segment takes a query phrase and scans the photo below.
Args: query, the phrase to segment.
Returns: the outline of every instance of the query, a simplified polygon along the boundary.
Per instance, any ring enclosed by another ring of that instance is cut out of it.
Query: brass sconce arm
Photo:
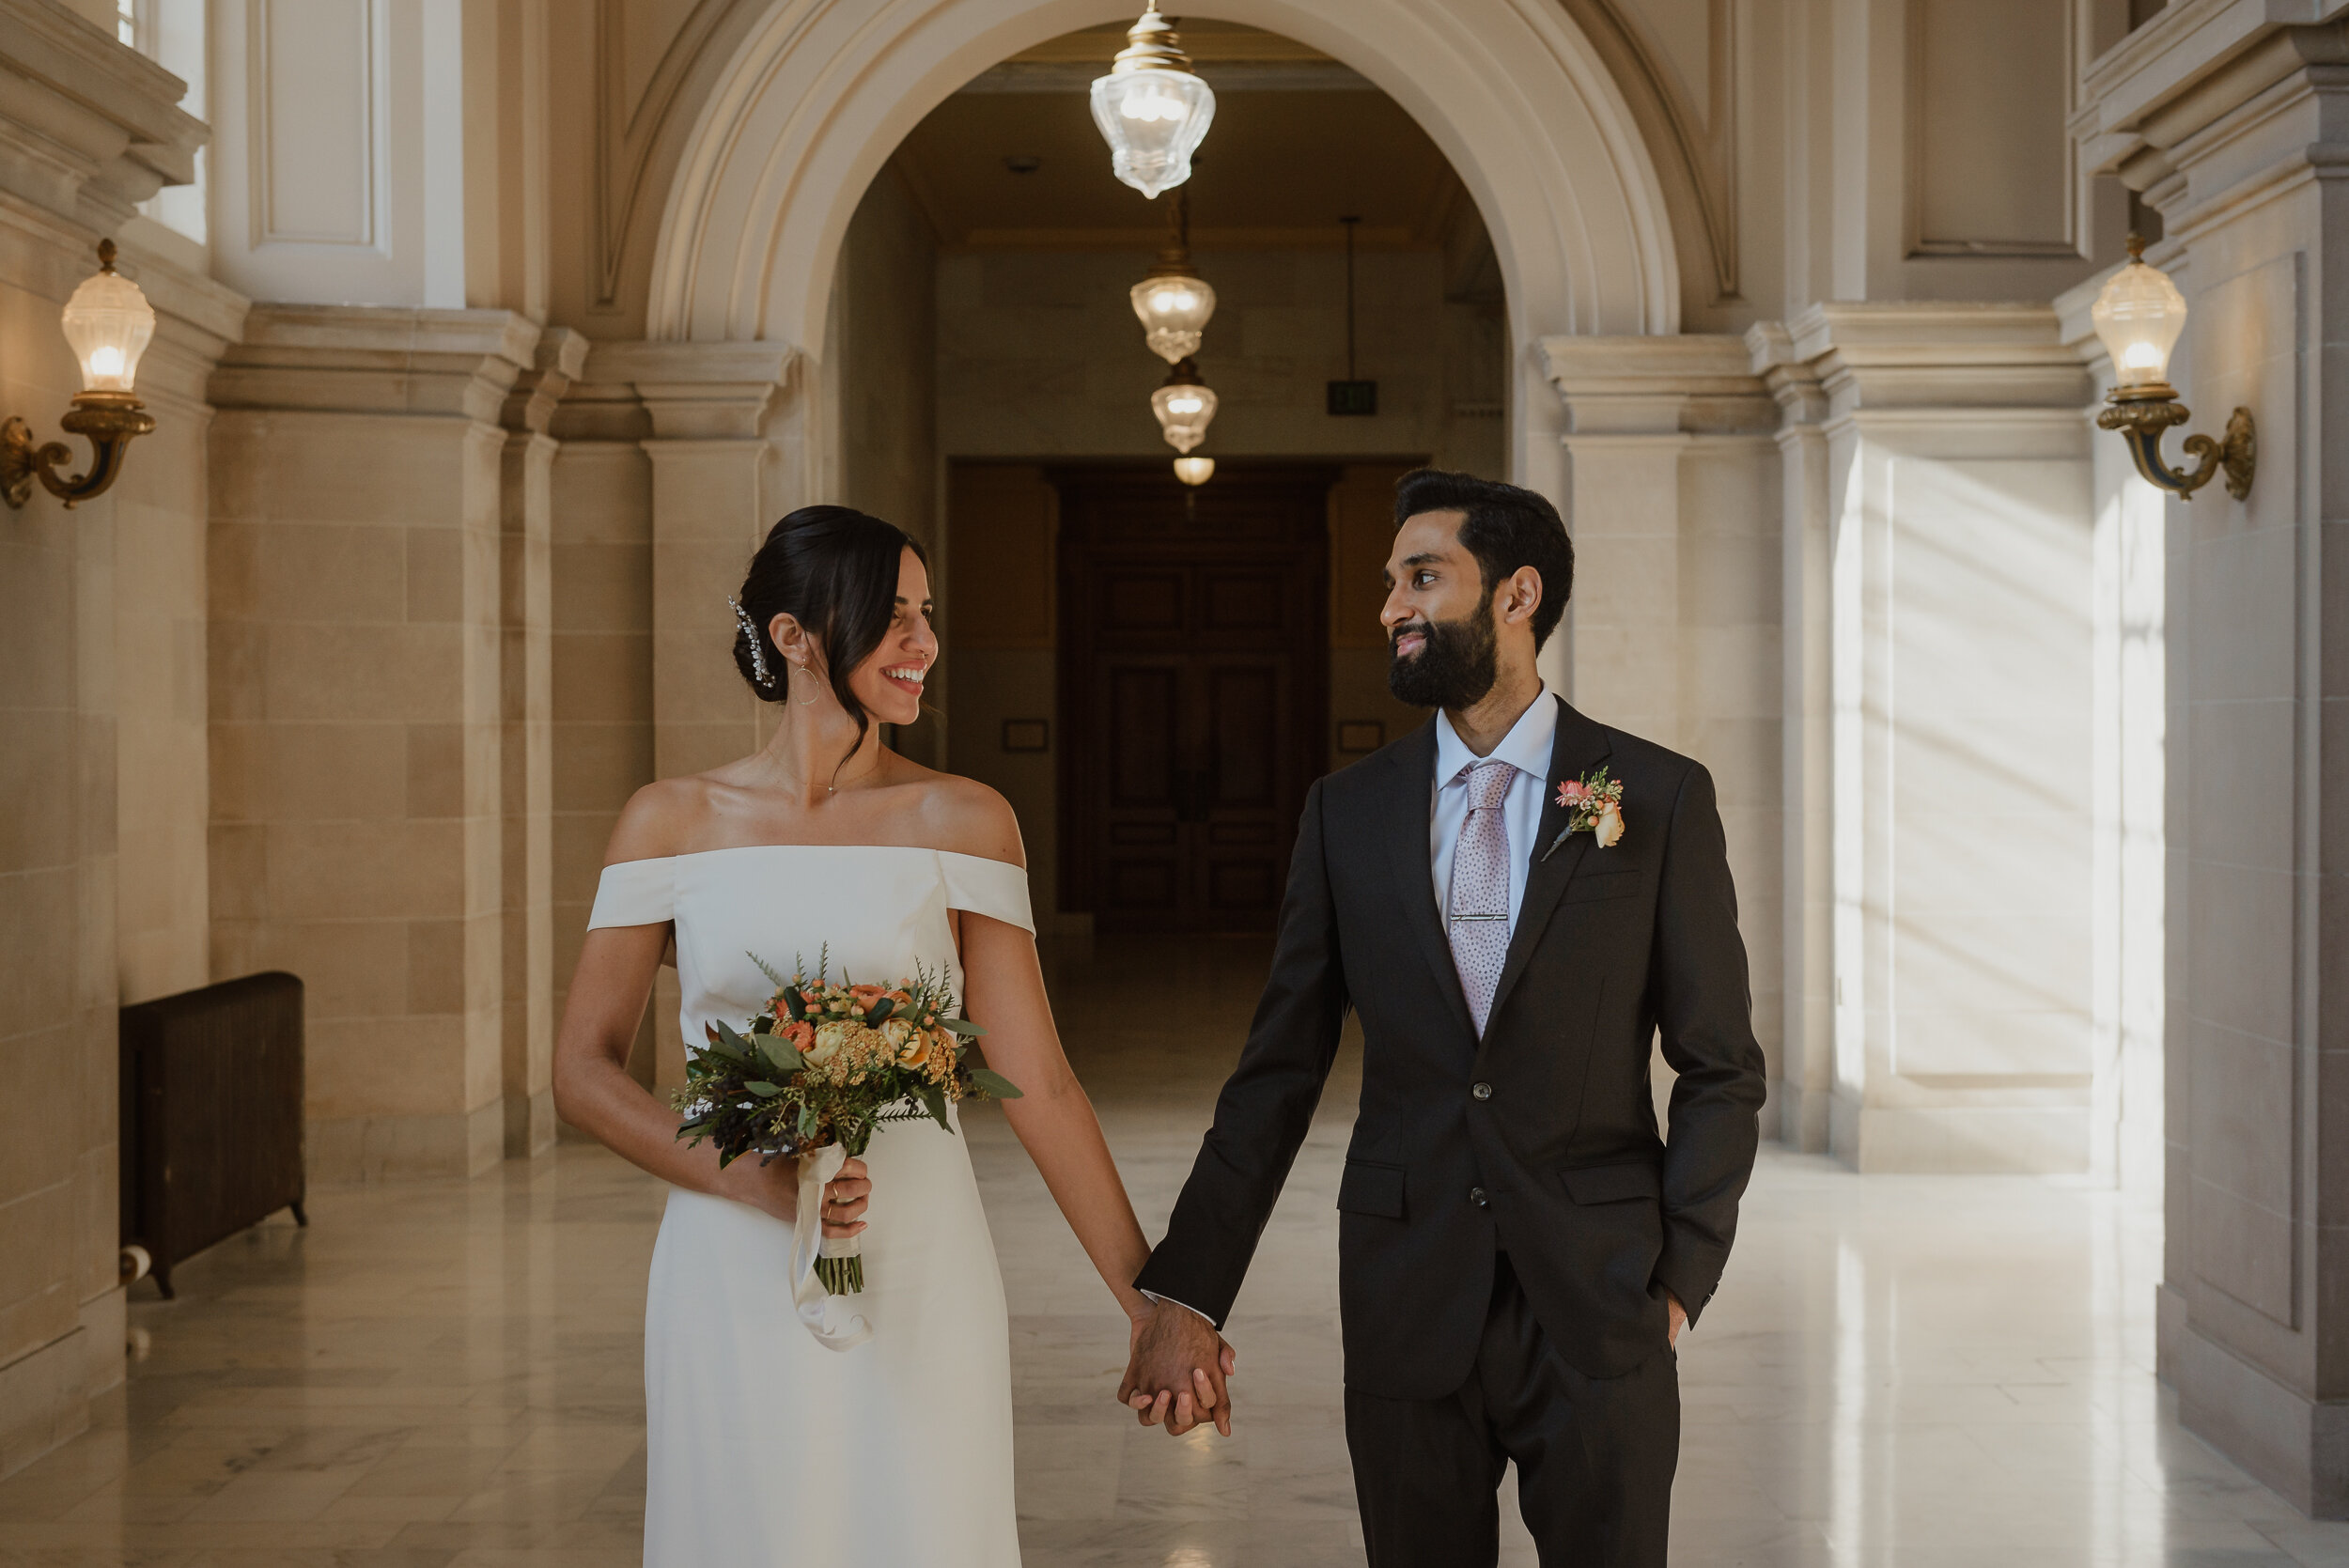
[[[2097,416],[2098,427],[2123,434],[2139,472],[2148,482],[2183,496],[2191,496],[2223,469],[2229,493],[2237,501],[2248,498],[2256,469],[2256,427],[2249,411],[2239,406],[2232,411],[2221,439],[2203,434],[2189,435],[2183,443],[2186,456],[2198,461],[2192,472],[2182,474],[2168,467],[2159,450],[2166,429],[2187,423],[2191,411],[2177,402],[2174,389],[2157,384],[2109,393],[2109,406]]]
[[[126,392],[90,391],[76,395],[59,424],[67,432],[86,437],[92,444],[92,458],[86,473],[70,478],[62,477],[62,469],[72,461],[72,449],[61,441],[37,444],[24,420],[12,416],[0,426],[0,492],[11,508],[20,508],[29,500],[35,480],[70,508],[108,489],[119,475],[129,442],[156,428],[156,422],[135,396]]]

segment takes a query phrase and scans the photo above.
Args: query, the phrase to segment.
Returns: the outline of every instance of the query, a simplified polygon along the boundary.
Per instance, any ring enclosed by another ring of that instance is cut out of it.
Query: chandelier
[[[1152,395],[1151,405],[1166,442],[1181,453],[1187,455],[1204,441],[1208,424],[1213,420],[1218,405],[1217,396],[1199,377],[1195,364],[1187,357],[1174,365],[1164,381]]]
[[[1118,54],[1109,73],[1093,81],[1089,95],[1093,116],[1112,152],[1114,177],[1151,198],[1184,182],[1190,175],[1190,159],[1212,122],[1216,98],[1207,84],[1193,72],[1173,27],[1158,11],[1156,0],[1148,0],[1147,8],[1128,35],[1128,47]]]
[[[1162,250],[1150,273],[1128,291],[1134,312],[1144,328],[1146,345],[1172,365],[1196,353],[1216,305],[1215,292],[1197,273],[1190,261],[1188,247],[1188,191],[1179,189],[1174,197],[1174,242]]]

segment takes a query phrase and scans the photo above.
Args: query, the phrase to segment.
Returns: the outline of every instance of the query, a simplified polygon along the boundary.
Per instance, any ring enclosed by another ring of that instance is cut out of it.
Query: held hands
[[[1165,1424],[1170,1436],[1180,1436],[1210,1419],[1221,1436],[1231,1433],[1232,1403],[1227,1380],[1236,1371],[1237,1355],[1202,1315],[1173,1302],[1146,1303],[1132,1318],[1129,1364],[1118,1389],[1117,1399],[1136,1412],[1143,1426]]]

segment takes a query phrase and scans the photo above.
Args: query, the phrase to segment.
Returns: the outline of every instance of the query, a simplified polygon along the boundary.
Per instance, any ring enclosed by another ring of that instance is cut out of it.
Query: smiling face
[[[1498,676],[1498,655],[1492,601],[1484,591],[1480,564],[1458,539],[1465,513],[1448,510],[1415,515],[1399,527],[1385,574],[1389,592],[1381,618],[1391,639],[1390,688],[1398,700],[1417,706],[1463,709],[1478,702],[1491,690]]]
[[[877,722],[900,725],[910,724],[919,718],[926,676],[937,659],[940,645],[931,627],[933,610],[927,568],[911,548],[902,551],[892,622],[876,649],[850,675],[850,691]]]

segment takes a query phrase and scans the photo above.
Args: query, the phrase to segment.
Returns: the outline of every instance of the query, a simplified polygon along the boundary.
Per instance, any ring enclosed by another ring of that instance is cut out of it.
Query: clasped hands
[[[1132,1316],[1128,1365],[1118,1389],[1118,1400],[1135,1411],[1143,1426],[1164,1424],[1170,1436],[1180,1436],[1207,1421],[1224,1436],[1231,1433],[1232,1403],[1227,1380],[1236,1370],[1237,1355],[1204,1316],[1173,1301],[1144,1301]]]
[[[1236,1373],[1237,1353],[1201,1314],[1172,1301],[1148,1301],[1132,1316],[1128,1364],[1116,1395],[1147,1426],[1164,1424],[1170,1436],[1181,1436],[1203,1422],[1211,1421],[1220,1435],[1230,1436],[1233,1406],[1227,1380]],[[1687,1320],[1686,1310],[1668,1288],[1664,1294],[1668,1311],[1668,1342],[1674,1346]]]

